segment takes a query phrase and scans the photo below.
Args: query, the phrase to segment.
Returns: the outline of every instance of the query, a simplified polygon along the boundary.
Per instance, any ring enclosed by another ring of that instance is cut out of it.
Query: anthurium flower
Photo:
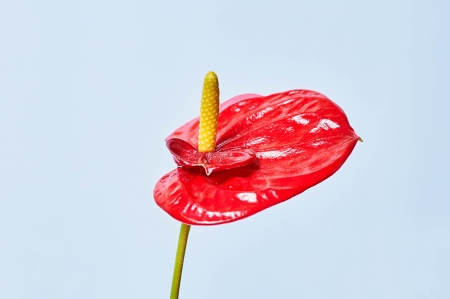
[[[267,96],[251,94],[241,95],[222,103],[219,110],[216,147],[214,151],[206,153],[197,151],[199,128],[199,118],[195,118],[178,129],[166,139],[167,146],[179,167],[162,177],[155,187],[154,196],[157,204],[174,218],[186,224],[203,225],[211,225],[232,222],[252,215],[274,205],[289,199],[324,180],[336,172],[343,164],[352,151],[359,138],[351,127],[343,110],[324,95],[311,90],[292,90]]]

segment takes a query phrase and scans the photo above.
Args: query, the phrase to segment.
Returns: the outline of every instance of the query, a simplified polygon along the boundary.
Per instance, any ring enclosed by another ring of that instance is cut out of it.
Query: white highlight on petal
[[[318,142],[313,142],[311,145],[315,147],[317,147],[321,145],[327,143],[324,141],[316,141]]]
[[[204,209],[199,206],[197,206],[197,210],[198,214],[202,215],[201,214],[203,213]]]
[[[188,203],[184,208],[182,212],[182,213],[186,213],[190,205],[190,203]]]
[[[264,143],[267,141],[267,138],[262,137],[258,137],[254,139],[249,142],[246,143],[246,146],[250,147],[253,146]]]
[[[272,107],[268,107],[262,110],[257,113],[255,119],[258,119],[262,117],[267,113],[275,109]]]
[[[205,213],[208,218],[212,218],[215,216],[223,219],[224,218],[234,219],[240,217],[241,217],[246,213],[244,213],[240,211],[219,212],[215,211],[210,211]],[[207,221],[207,223],[212,224],[216,223],[220,223],[220,218],[219,220],[213,221]]]
[[[309,120],[302,118],[302,116],[301,115],[297,115],[297,116],[292,117],[292,121],[293,120],[297,123],[303,125],[305,125],[309,123]]]
[[[340,127],[338,124],[328,119],[322,119],[317,126],[310,131],[312,133],[316,133],[322,129],[327,130],[331,128],[331,129],[335,129]]]
[[[273,150],[262,152],[260,152],[256,153],[256,154],[258,158],[269,159],[274,159],[284,157],[290,154],[293,151],[290,149],[284,149],[282,150]]]
[[[257,201],[256,194],[252,193],[239,193],[241,194],[237,194],[237,196],[240,200],[251,203],[255,203]]]

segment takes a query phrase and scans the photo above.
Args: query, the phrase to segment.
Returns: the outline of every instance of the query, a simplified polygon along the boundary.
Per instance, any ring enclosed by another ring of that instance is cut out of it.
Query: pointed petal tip
[[[209,168],[208,166],[202,163],[203,164],[198,164],[201,165],[204,169],[207,176],[208,176],[212,173],[214,169]]]

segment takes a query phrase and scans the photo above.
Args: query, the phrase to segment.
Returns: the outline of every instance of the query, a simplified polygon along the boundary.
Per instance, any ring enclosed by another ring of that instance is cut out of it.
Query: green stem
[[[175,262],[170,299],[178,299],[179,292],[181,280],[183,266],[185,253],[190,229],[190,225],[187,225],[183,223],[181,225]]]

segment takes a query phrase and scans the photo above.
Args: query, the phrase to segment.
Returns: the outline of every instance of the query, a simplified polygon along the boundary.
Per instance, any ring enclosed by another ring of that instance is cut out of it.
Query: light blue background
[[[320,91],[343,107],[357,133],[363,138],[342,168],[330,179],[289,201],[240,222],[216,227],[192,227],[188,246],[180,299],[195,298],[450,298],[450,96],[450,2],[424,0],[260,1],[4,1],[0,2],[0,298],[168,298],[179,224],[154,204],[152,193],[155,182],[175,166],[163,140],[169,133],[198,114],[203,76],[212,69],[219,75],[222,101],[241,93],[269,94],[299,87]]]

